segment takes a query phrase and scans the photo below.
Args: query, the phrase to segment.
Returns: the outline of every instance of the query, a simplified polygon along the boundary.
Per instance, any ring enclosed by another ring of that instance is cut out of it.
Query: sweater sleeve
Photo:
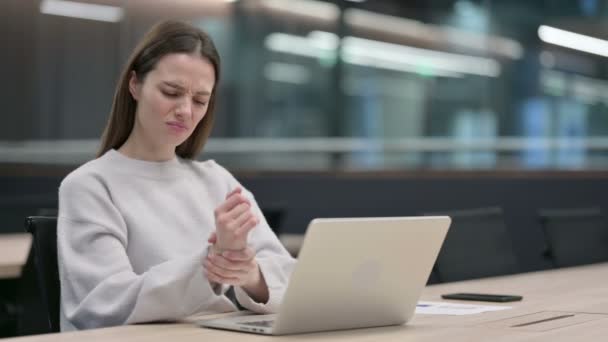
[[[204,276],[201,262],[208,249],[202,245],[200,251],[158,264],[138,275],[134,272],[127,254],[129,234],[126,225],[119,211],[113,204],[110,194],[99,177],[85,177],[69,177],[62,182],[59,193],[58,239],[57,243],[61,288],[61,308],[64,316],[76,329],[83,329],[151,321],[174,320],[190,315],[201,308],[226,310],[226,300],[222,288],[213,288]]]
[[[283,296],[288,284],[291,273],[295,265],[296,261],[284,247],[272,230],[265,219],[263,214],[252,193],[244,188],[229,172],[217,164],[228,183],[228,192],[238,186],[243,187],[245,196],[251,201],[252,209],[260,218],[260,222],[250,233],[249,238],[249,245],[253,247],[256,252],[256,259],[268,288],[269,294],[269,300],[265,303],[261,303],[254,301],[241,287],[235,287],[235,293],[237,301],[245,308],[258,313],[276,313],[282,300]]]
[[[235,294],[238,301],[242,306],[252,311],[260,313],[276,313],[282,300],[283,296],[288,284],[290,276],[296,262],[286,250],[282,244],[270,228],[256,202],[251,195],[251,202],[261,218],[260,222],[256,228],[251,232],[249,237],[250,243],[256,251],[256,259],[268,288],[269,298],[266,303],[259,303],[255,301],[240,287],[235,287]]]

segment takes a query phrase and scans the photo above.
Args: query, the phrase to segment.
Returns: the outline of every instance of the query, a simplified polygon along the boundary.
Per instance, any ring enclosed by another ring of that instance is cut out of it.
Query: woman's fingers
[[[242,218],[244,214],[250,214],[251,212],[250,208],[251,208],[250,204],[247,202],[242,202],[231,210],[228,214],[231,218],[232,219],[231,224],[235,226],[236,227],[231,227],[234,228],[238,227],[243,224],[242,219]]]
[[[208,241],[213,244],[218,244],[219,247],[225,249],[238,249],[242,248],[246,245],[248,233],[260,222],[257,214],[252,210],[252,206],[249,199],[244,196],[242,188],[238,187],[228,194],[227,198],[220,206],[216,208],[214,212],[217,234],[214,241],[212,236]],[[220,238],[217,238],[218,234]]]
[[[217,241],[217,236],[216,232],[212,232],[208,239],[208,243],[213,244],[215,244]]]
[[[259,221],[260,221],[258,217],[254,216],[251,217],[251,218],[242,225],[235,230],[234,233],[235,236],[244,236],[250,231],[258,225]]]
[[[259,223],[259,219],[255,216],[249,204],[250,203],[241,203],[232,210],[228,215],[231,219],[220,220],[223,224],[222,226],[226,228],[233,233],[235,237],[244,235]]]
[[[250,246],[240,251],[226,251],[219,255],[208,255],[202,262],[204,273],[209,281],[229,285],[241,286],[251,281],[254,272],[259,272],[257,266],[255,259],[255,251]]]
[[[229,265],[226,267],[230,267],[233,269],[230,269],[217,265],[217,260],[213,262],[207,258],[203,263],[206,270],[224,278],[233,278],[240,279],[246,277],[250,270],[250,266],[247,266],[247,269],[242,269],[243,265],[239,266],[233,265]]]
[[[242,271],[247,272],[252,268],[251,261],[252,258],[233,259],[229,259],[224,257],[220,255],[212,255],[207,257],[207,260],[214,265],[223,269],[230,271]]]
[[[204,273],[205,277],[210,281],[215,283],[231,285],[238,286],[240,281],[236,278],[225,278],[210,271],[206,269]]]
[[[240,193],[235,193],[235,194],[226,199],[220,206],[216,208],[214,213],[216,218],[216,219],[229,212],[238,205],[244,202],[248,203],[249,201],[245,196]]]
[[[254,216],[252,212],[248,207],[247,210],[243,211],[232,221],[229,229],[233,231],[235,231],[249,221]]]
[[[242,192],[242,188],[239,186],[236,187],[236,188],[231,191],[231,192],[226,195],[226,199],[227,199],[231,196],[237,193],[241,193]]]

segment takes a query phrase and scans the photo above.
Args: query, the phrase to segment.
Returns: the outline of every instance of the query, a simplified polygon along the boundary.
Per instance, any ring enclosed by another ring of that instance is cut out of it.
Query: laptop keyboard
[[[261,321],[254,321],[244,322],[240,322],[240,324],[253,326],[262,327],[272,327],[273,323],[274,325],[274,320],[263,320]]]

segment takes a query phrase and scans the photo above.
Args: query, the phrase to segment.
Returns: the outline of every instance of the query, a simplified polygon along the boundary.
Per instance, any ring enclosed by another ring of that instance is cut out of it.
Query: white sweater
[[[170,321],[206,311],[223,312],[236,310],[235,306],[224,294],[228,286],[212,287],[203,274],[202,262],[207,253],[209,235],[215,230],[214,210],[239,183],[229,172],[213,161],[199,162],[178,158],[165,162],[148,162],[129,158],[113,149],[104,155],[79,167],[64,179],[59,189],[58,256],[61,287],[61,330],[66,331],[152,321]],[[242,306],[255,312],[266,313],[276,312],[295,262],[281,244],[269,227],[250,192],[245,191],[262,222],[250,233],[248,241],[257,252],[256,258],[269,289],[268,303],[256,303],[240,288],[235,289],[237,299]]]

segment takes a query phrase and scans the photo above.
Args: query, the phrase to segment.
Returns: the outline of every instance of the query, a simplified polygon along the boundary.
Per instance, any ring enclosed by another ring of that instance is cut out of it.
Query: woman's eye
[[[206,105],[208,103],[204,101],[195,101],[196,104],[202,106]]]
[[[173,98],[178,96],[179,94],[171,92],[163,92],[163,93],[165,96]]]

